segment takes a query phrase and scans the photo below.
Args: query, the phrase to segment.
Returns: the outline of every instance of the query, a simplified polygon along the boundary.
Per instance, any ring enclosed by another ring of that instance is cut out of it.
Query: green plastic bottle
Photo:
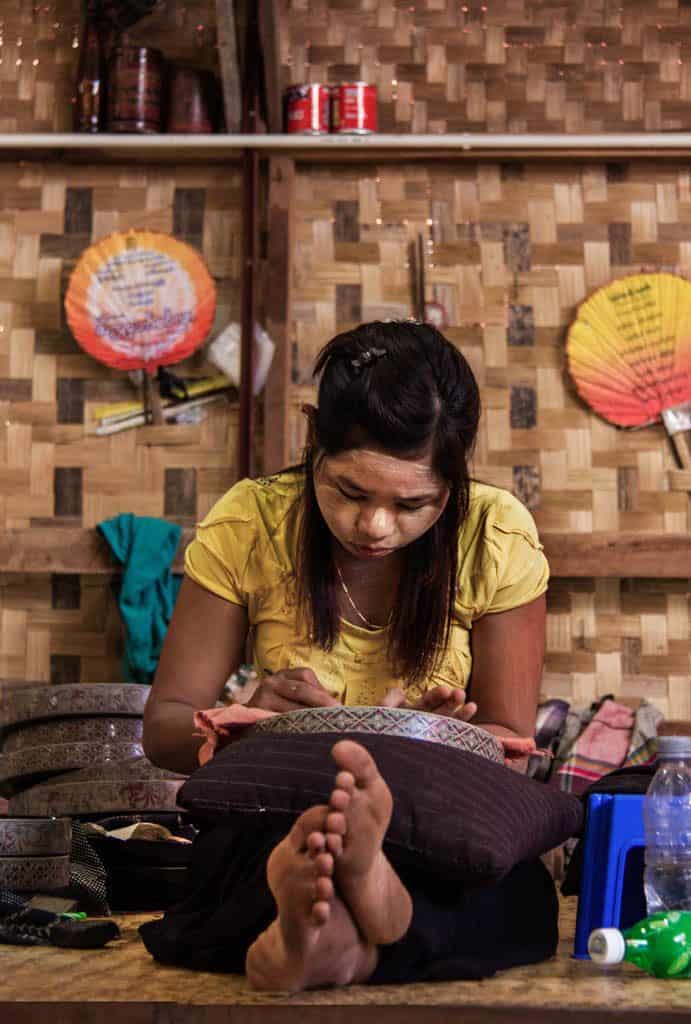
[[[612,964],[626,960],[657,978],[691,978],[691,911],[660,911],[645,918],[623,932],[615,928],[602,928],[594,930],[589,936],[588,951],[592,961],[601,964]]]

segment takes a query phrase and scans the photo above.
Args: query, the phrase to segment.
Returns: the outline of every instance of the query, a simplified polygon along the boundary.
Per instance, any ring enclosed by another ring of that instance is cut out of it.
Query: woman
[[[317,408],[308,408],[308,441],[303,465],[267,479],[238,482],[211,510],[186,553],[186,572],[145,714],[144,748],[154,763],[189,774],[196,767],[203,739],[192,734],[195,710],[214,706],[229,675],[241,664],[249,634],[259,681],[249,705],[272,712],[340,704],[411,706],[468,719],[503,738],[533,736],[543,655],[547,566],[530,513],[507,492],[471,481],[468,466],[477,434],[480,406],[477,384],[464,357],[432,326],[410,322],[375,322],[335,337],[319,354],[315,371],[320,377]],[[334,756],[340,766],[330,807],[301,820],[269,861],[269,880],[278,908],[301,905],[295,893],[282,894],[286,878],[299,876],[295,857],[308,873],[311,896],[299,914],[298,932],[337,921],[340,936],[348,918],[356,965],[347,981],[376,976],[377,947],[405,935],[410,921],[411,899],[388,864],[382,866],[381,843],[390,812],[390,795],[366,752],[353,743],[336,746]],[[263,934],[250,952],[248,969],[255,984],[270,988],[287,976],[292,988],[329,982],[330,958],[311,975],[285,963],[287,945],[298,948],[293,922],[282,922],[293,937],[288,943],[279,920],[271,935]],[[373,893],[389,893],[371,913]],[[393,914],[395,921],[388,930],[380,924]]]

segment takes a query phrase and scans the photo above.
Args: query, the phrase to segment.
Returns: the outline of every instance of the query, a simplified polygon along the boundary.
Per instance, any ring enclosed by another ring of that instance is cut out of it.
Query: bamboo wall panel
[[[297,264],[295,268],[295,404],[291,430],[296,457],[305,437],[300,404],[311,396],[310,373],[315,354],[327,338],[362,321],[412,316],[412,293],[409,245],[420,231],[425,238],[427,297],[445,306],[450,326],[446,332],[468,357],[482,388],[484,412],[475,466],[477,476],[516,492],[534,513],[541,530],[685,533],[691,526],[689,493],[662,426],[623,432],[594,416],[578,397],[565,368],[565,336],[579,303],[598,286],[645,267],[691,274],[691,179],[688,168],[649,163],[576,165],[531,163],[311,169],[299,178],[297,204]],[[680,575],[691,575],[691,566],[680,566]]]
[[[226,168],[173,170],[161,168],[25,166],[0,166],[0,481],[0,524],[4,527],[42,525],[92,525],[121,512],[167,517],[189,526],[233,480],[236,407],[223,402],[211,405],[201,423],[151,426],[104,437],[93,436],[93,407],[107,402],[136,396],[126,374],[103,367],[78,347],[64,321],[63,298],[69,275],[81,253],[91,242],[117,230],[140,226],[172,233],[201,250],[217,286],[218,304],[214,332],[239,315],[239,269],[240,253],[239,182],[236,172]],[[181,369],[196,376],[210,369],[199,354]]]
[[[238,316],[241,240],[238,175],[228,168],[166,169],[153,167],[5,165],[0,168],[0,518],[2,528],[90,526],[123,512],[167,518],[190,527],[235,479],[236,404],[223,402],[210,406],[202,423],[139,428],[105,438],[91,434],[94,406],[135,394],[125,374],[106,368],[82,352],[65,326],[62,302],[69,275],[82,251],[93,241],[115,230],[142,226],[173,233],[201,250],[218,288],[218,309],[214,332]],[[120,679],[122,632],[116,602],[109,583],[70,576],[38,577],[0,576],[0,677],[55,681]],[[209,369],[199,355],[180,368],[196,376]]]
[[[688,581],[598,580],[592,582],[562,579],[551,581],[548,599],[547,645],[543,691],[550,696],[563,698],[581,707],[609,693],[636,705],[642,698],[651,701],[670,719],[691,719],[691,630]]]
[[[380,130],[387,132],[608,132],[686,130],[691,126],[691,7],[682,1],[660,0],[648,3],[600,0],[513,0],[509,2],[432,0],[289,0],[284,25],[284,73],[287,82],[364,80],[379,85]]]
[[[0,678],[59,683],[118,681],[122,679],[123,632],[116,600],[116,591],[107,577],[96,581],[83,577],[65,575],[29,578],[16,575],[0,575]]]

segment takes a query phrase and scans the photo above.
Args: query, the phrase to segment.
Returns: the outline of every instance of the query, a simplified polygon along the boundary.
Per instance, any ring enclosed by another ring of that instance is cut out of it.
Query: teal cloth
[[[118,602],[126,633],[124,664],[125,678],[129,681],[146,684],[152,682],[181,581],[181,576],[173,574],[171,570],[182,532],[180,526],[159,519],[126,513],[101,522],[98,526],[117,560],[124,566]]]

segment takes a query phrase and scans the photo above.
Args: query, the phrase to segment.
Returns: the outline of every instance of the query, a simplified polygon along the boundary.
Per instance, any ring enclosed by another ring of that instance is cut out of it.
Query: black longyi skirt
[[[558,904],[553,880],[540,860],[519,864],[498,882],[475,888],[432,877],[414,863],[396,863],[395,851],[386,850],[413,898],[413,920],[403,939],[381,949],[380,961],[369,984],[393,984],[439,980],[481,979],[503,968],[542,961],[555,953],[558,939]],[[187,876],[185,897],[160,919],[140,926],[140,933],[149,952],[162,963],[209,971],[243,974],[246,954],[250,945],[275,917],[276,907],[266,881],[266,862],[271,851],[287,832],[291,823],[238,818],[204,829],[195,841]]]

